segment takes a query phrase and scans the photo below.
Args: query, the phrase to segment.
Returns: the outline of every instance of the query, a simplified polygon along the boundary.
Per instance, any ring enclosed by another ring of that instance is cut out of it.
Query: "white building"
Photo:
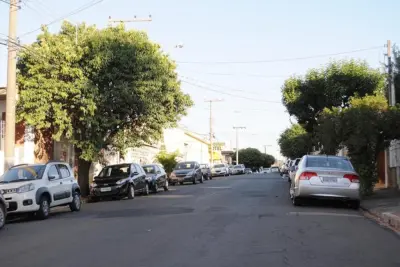
[[[170,153],[178,151],[179,155],[179,160],[184,161],[196,161],[200,163],[209,163],[210,159],[209,150],[209,141],[205,140],[200,136],[187,130],[179,128],[172,129],[166,129],[164,132],[164,145],[167,152]]]

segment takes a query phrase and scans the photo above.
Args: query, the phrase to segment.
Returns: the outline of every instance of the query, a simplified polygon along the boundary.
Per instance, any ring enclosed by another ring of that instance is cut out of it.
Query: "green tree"
[[[292,159],[301,157],[306,154],[312,151],[312,140],[311,136],[300,124],[295,124],[288,128],[279,136],[278,143],[280,147],[280,151],[283,156],[287,157]]]
[[[245,164],[246,168],[257,169],[263,166],[268,167],[274,163],[275,161],[274,157],[270,155],[261,153],[258,149],[254,148],[248,148],[244,149],[241,149],[238,151],[240,164]]]
[[[394,82],[396,97],[396,103],[399,104],[400,102],[400,52],[397,46],[395,46],[393,50],[394,60],[394,69],[393,67],[394,75]]]
[[[325,108],[330,108],[334,107],[347,108],[349,105],[349,99],[354,96],[362,97],[368,95],[378,92],[383,94],[385,85],[385,77],[377,70],[371,69],[366,63],[353,60],[345,61],[331,62],[326,68],[309,70],[304,77],[293,77],[286,80],[282,88],[282,100],[290,115],[295,116],[299,124],[303,126],[307,132],[313,133],[314,128],[318,123],[318,117]]]
[[[172,153],[168,153],[165,151],[161,151],[158,155],[157,153],[156,159],[159,163],[163,165],[164,168],[167,173],[168,177],[170,177],[169,176],[175,167],[177,163],[177,157],[179,153],[177,152]]]
[[[75,146],[78,163],[78,178],[84,194],[88,192],[89,171],[92,161],[96,160],[101,149],[116,148],[123,153],[126,147],[133,147],[159,139],[162,135],[163,128],[175,126],[180,118],[193,103],[188,95],[182,93],[175,69],[175,65],[168,56],[162,53],[158,44],[152,43],[145,33],[131,30],[127,31],[123,26],[106,28],[100,30],[83,24],[79,26],[79,45],[74,44],[74,30],[71,24],[64,23],[60,32],[52,35],[45,28],[38,39],[20,54],[18,66],[19,72],[18,79],[20,94],[20,100],[18,108],[20,119],[35,127],[40,132],[52,132],[51,138],[56,140],[65,135]]]
[[[360,190],[363,195],[370,195],[373,191],[374,185],[377,181],[377,158],[379,153],[389,146],[391,140],[396,139],[400,137],[400,110],[395,107],[389,109],[386,98],[382,95],[375,95],[358,98],[350,98],[350,108],[341,110],[337,108],[330,110],[326,109],[319,123],[318,132],[319,142],[325,147],[343,146],[347,148],[349,157],[361,179],[361,186]]]

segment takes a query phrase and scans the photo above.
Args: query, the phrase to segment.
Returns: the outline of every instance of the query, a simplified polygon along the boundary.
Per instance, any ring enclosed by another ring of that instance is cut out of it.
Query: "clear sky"
[[[147,17],[150,13],[154,21],[145,23],[130,23],[127,27],[146,31],[152,40],[159,43],[177,62],[194,62],[273,61],[264,63],[230,64],[208,64],[178,63],[178,72],[188,81],[205,88],[182,83],[182,89],[191,95],[196,104],[181,123],[193,131],[205,134],[209,133],[209,119],[208,104],[203,100],[219,98],[224,100],[214,104],[214,127],[217,140],[226,142],[235,147],[234,125],[247,127],[240,132],[239,147],[256,147],[264,151],[263,145],[268,145],[267,152],[276,156],[280,152],[276,141],[279,135],[290,124],[288,115],[281,103],[280,89],[285,79],[294,74],[304,74],[307,69],[321,66],[327,63],[330,59],[355,58],[367,60],[372,67],[380,68],[385,50],[384,45],[388,39],[395,43],[400,43],[398,11],[400,7],[400,0],[334,0],[330,1],[314,0],[282,0],[278,1],[260,0],[241,1],[237,0],[104,0],[103,2],[75,15],[68,17],[69,21],[95,24],[99,27],[106,27],[108,16],[118,19],[128,19],[134,16]],[[21,9],[18,13],[18,35],[37,28],[92,1],[88,0],[22,0]],[[8,33],[8,5],[0,1],[0,35]],[[373,47],[381,45],[381,48],[361,52],[300,60],[289,60],[277,62],[281,59],[297,58],[338,53]],[[0,85],[6,85],[6,46],[0,46]],[[20,38],[23,44],[34,41],[37,32]],[[57,31],[61,23],[56,23],[50,26],[51,31]],[[178,43],[184,43],[183,49],[173,48]],[[217,90],[224,93],[219,93],[211,90]]]

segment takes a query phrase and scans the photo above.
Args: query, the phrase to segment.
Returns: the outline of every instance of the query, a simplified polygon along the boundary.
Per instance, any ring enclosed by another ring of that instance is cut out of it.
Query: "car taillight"
[[[345,173],[344,178],[346,178],[350,180],[350,182],[355,183],[359,183],[359,176],[358,176],[354,174],[346,174]]]
[[[318,176],[317,173],[313,172],[309,172],[308,171],[301,173],[301,175],[299,177],[300,180],[309,180],[311,177]]]

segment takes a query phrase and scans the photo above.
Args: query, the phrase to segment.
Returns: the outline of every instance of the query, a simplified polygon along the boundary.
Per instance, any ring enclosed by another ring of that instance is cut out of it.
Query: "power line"
[[[274,63],[281,62],[294,61],[311,59],[327,57],[332,56],[336,56],[340,55],[356,53],[366,51],[380,49],[383,47],[381,46],[375,46],[373,47],[367,48],[348,51],[335,53],[325,54],[303,57],[289,58],[275,59],[265,60],[243,61],[216,61],[212,62],[200,61],[176,61],[177,63],[182,64],[246,64],[267,63]]]
[[[243,73],[222,73],[204,72],[184,69],[184,70],[181,71],[186,71],[195,73],[208,75],[227,76],[246,76],[253,77],[266,78],[270,79],[271,78],[287,78],[288,76],[279,75],[273,76],[259,74]]]
[[[0,2],[2,2],[12,6],[14,6],[19,8],[20,7],[16,4],[13,4],[8,1],[4,0],[0,0]]]
[[[46,24],[43,26],[49,26],[62,20],[63,20],[68,17],[79,13],[92,7],[104,1],[105,0],[94,0],[74,10],[67,14],[57,18]],[[25,33],[19,36],[20,37],[26,36],[39,30],[41,30],[42,27],[40,27]]]
[[[231,91],[243,92],[253,94],[259,95],[260,93],[261,92],[247,91],[249,90],[236,89],[224,86],[211,83],[206,82],[192,78],[185,76],[179,75],[180,77],[185,78],[194,82],[202,83],[209,86],[213,86],[218,87],[223,89],[227,89]]]
[[[232,94],[214,89],[204,86],[196,84],[193,83],[188,81],[182,80],[182,82],[186,83],[193,86],[201,88],[206,90],[211,91],[222,94],[243,99],[255,101],[267,103],[272,103],[281,104],[281,102],[279,101],[270,101],[257,98],[252,98],[238,95]]]

